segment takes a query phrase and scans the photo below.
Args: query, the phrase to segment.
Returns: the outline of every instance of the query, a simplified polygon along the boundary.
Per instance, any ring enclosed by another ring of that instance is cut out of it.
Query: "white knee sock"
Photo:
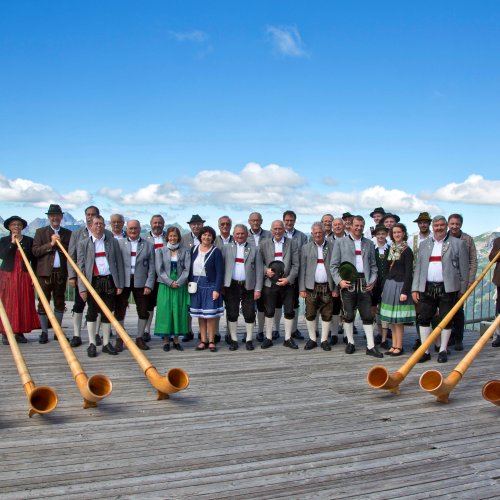
[[[367,349],[371,349],[375,347],[374,340],[373,328],[373,324],[369,324],[371,325],[363,325],[363,328],[365,333],[367,344]]]
[[[310,321],[306,319],[306,323],[308,331],[309,337],[312,341],[317,341],[316,328],[316,324],[317,324],[316,320]]]
[[[144,331],[150,332],[151,330],[151,326],[153,319],[154,314],[154,310],[149,312],[149,316],[146,323]]]
[[[289,340],[291,338],[293,327],[293,319],[286,319],[286,317],[284,321],[285,331],[285,340]]]
[[[73,313],[73,336],[78,337],[82,336],[81,335],[81,329],[82,323],[83,313]]]
[[[96,344],[96,328],[97,326],[96,322],[87,322],[87,327],[89,339],[89,344]]]
[[[237,342],[237,322],[228,322],[229,331],[231,338],[231,340]]]
[[[448,343],[451,335],[451,329],[443,329],[441,333],[441,341],[440,352],[446,352],[447,350]]]
[[[101,328],[103,335],[103,345],[106,346],[110,341],[111,324],[109,323],[103,323],[101,324]]]
[[[328,336],[330,329],[331,321],[321,321],[321,342],[324,342],[328,340]]]
[[[427,339],[429,336],[431,332],[431,327],[429,326],[421,326],[419,327],[420,333],[421,343],[423,344]],[[429,351],[429,349],[428,349],[424,352],[428,353]]]
[[[253,331],[254,327],[253,323],[245,323],[246,331],[246,342],[252,341],[253,339]]]
[[[270,340],[272,340],[272,336],[273,324],[274,318],[271,318],[265,317],[265,330],[266,338]]]
[[[344,322],[344,334],[347,338],[349,344],[355,344],[354,340],[353,327],[353,323],[348,323]]]

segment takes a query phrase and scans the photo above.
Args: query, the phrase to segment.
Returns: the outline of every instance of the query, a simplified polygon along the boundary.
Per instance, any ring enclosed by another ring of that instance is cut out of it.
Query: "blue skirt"
[[[223,316],[224,312],[222,295],[220,294],[217,300],[213,301],[212,294],[215,289],[215,283],[202,276],[198,277],[195,276],[193,280],[197,282],[197,292],[191,295],[191,297],[189,312],[191,317],[195,317],[209,319]]]

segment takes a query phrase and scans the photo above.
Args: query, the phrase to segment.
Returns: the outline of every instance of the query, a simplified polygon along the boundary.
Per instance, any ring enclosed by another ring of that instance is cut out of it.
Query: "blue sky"
[[[447,215],[457,211],[465,216],[464,230],[474,235],[500,228],[500,90],[500,5],[495,1],[252,1],[104,1],[13,0],[0,3],[0,215],[5,218],[14,213],[30,219],[42,215],[53,201],[80,219],[85,206],[96,203],[107,217],[115,210],[145,222],[156,212],[164,214],[167,221],[183,223],[198,212],[214,226],[218,216],[228,213],[236,222],[245,222],[251,210],[263,213],[265,228],[289,207],[298,213],[298,227],[305,230],[326,211],[337,215],[347,210],[367,216],[376,205],[399,214],[411,231],[417,227],[411,222],[422,210]]]

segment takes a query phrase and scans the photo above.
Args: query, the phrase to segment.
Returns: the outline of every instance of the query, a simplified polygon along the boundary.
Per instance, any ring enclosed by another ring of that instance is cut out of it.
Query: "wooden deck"
[[[160,372],[172,367],[185,368],[192,380],[189,388],[164,401],[155,401],[155,392],[128,351],[114,358],[100,352],[96,359],[87,358],[85,345],[74,350],[88,375],[104,373],[114,381],[113,393],[93,409],[82,410],[82,401],[57,342],[39,346],[34,332],[21,348],[35,383],[54,387],[59,394],[59,406],[50,415],[27,418],[28,405],[8,346],[0,346],[0,437],[1,443],[0,498],[237,498],[500,498],[500,409],[481,398],[481,386],[488,380],[499,377],[500,351],[488,344],[451,395],[449,405],[438,403],[417,386],[421,372],[436,367],[446,376],[465,353],[452,353],[448,364],[438,365],[436,360],[416,366],[402,385],[400,397],[369,388],[365,379],[370,366],[383,363],[393,373],[408,357],[384,358],[381,362],[365,355],[362,334],[356,336],[357,353],[346,356],[343,344],[335,346],[331,352],[315,351],[293,351],[278,344],[268,350],[230,352],[225,345],[216,353],[194,351],[194,341],[186,345],[186,352],[162,352],[160,339],[152,340],[152,349],[146,353]],[[405,338],[408,352],[415,336],[411,328]],[[468,333],[465,347],[470,347],[477,338],[477,333]],[[133,336],[134,315],[130,313],[126,325]],[[62,326],[71,336],[69,313]]]

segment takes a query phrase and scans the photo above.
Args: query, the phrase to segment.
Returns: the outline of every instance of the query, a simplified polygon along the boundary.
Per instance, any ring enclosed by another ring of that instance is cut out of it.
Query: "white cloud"
[[[85,190],[78,190],[63,194],[59,193],[50,186],[32,181],[28,179],[8,179],[0,174],[0,200],[38,207],[46,207],[47,204],[54,203],[60,204],[63,208],[74,208],[90,201],[91,197],[89,192]]]
[[[496,180],[486,180],[480,175],[472,174],[462,183],[450,183],[436,190],[435,192],[424,195],[426,198],[450,202],[460,202],[468,204],[500,205],[500,181]]]
[[[330,186],[334,186],[338,184],[336,180],[333,178],[329,176],[328,176],[324,178],[323,179],[323,184]]]
[[[308,53],[304,49],[302,40],[299,32],[297,28],[293,26],[283,26],[279,27],[270,25],[266,27],[266,32],[272,44],[275,51],[280,54],[291,57],[308,57]]]
[[[209,37],[207,33],[200,30],[190,30],[192,31],[180,32],[170,31],[171,36],[177,40],[182,42],[185,41],[197,43],[202,43],[207,41]]]
[[[173,184],[167,183],[162,184],[150,184],[133,192],[124,194],[122,189],[103,188],[99,190],[98,194],[111,199],[121,205],[155,205],[159,204],[172,205],[178,205],[184,203],[184,196],[177,190]]]

